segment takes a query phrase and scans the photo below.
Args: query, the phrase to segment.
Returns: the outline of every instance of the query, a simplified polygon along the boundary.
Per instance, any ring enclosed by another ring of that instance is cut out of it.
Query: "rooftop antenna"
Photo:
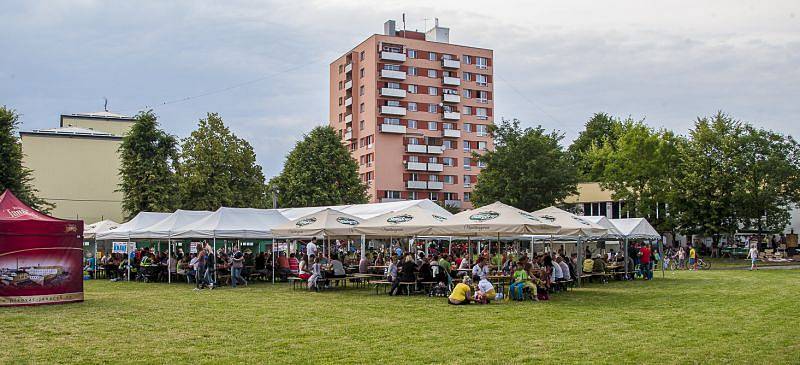
[[[422,31],[426,31],[428,30],[427,25],[427,21],[431,19],[429,18],[423,18],[424,22],[424,30]]]
[[[108,112],[108,100],[105,96],[104,98],[104,111],[107,112]]]
[[[402,14],[403,30],[403,36],[405,39],[406,33],[406,14],[404,13]]]

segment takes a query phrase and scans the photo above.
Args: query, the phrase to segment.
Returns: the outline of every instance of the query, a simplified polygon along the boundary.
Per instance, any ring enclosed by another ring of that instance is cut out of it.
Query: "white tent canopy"
[[[207,211],[175,210],[176,211],[160,221],[150,226],[144,228],[131,231],[129,236],[133,239],[167,239],[171,238],[178,232],[184,230],[186,226],[191,225],[200,220],[212,214],[214,212]]]
[[[658,239],[662,237],[649,223],[645,218],[626,218],[624,219],[610,219],[610,221],[618,230],[621,234],[622,237],[632,239]]]
[[[371,218],[356,227],[356,231],[361,234],[373,236],[406,236],[423,235],[428,234],[432,226],[446,221],[454,215],[447,212],[440,214],[416,205],[395,212],[391,212]]]
[[[539,234],[552,234],[558,232],[559,226],[551,224],[533,214],[524,211],[500,202],[496,202],[479,208],[458,213],[446,221],[437,224],[431,227],[429,235],[466,236],[479,236]]]
[[[127,239],[131,238],[129,236],[132,231],[140,230],[150,226],[162,220],[173,213],[147,212],[141,212],[129,221],[120,225],[116,228],[105,232],[97,233],[95,239],[102,240]]]
[[[443,216],[448,216],[451,214],[439,205],[427,198],[422,200],[406,200],[382,203],[360,204],[329,206],[310,207],[294,208],[282,208],[278,210],[290,220],[295,220],[301,217],[322,211],[326,209],[331,209],[363,219],[367,219],[391,212],[399,211],[414,206],[422,208]]]
[[[554,207],[543,208],[532,213],[544,220],[560,227],[559,231],[553,234],[559,238],[576,237],[600,237],[607,233],[607,229],[599,225],[567,211]]]
[[[95,238],[96,234],[101,233],[117,228],[120,224],[116,222],[109,220],[105,220],[97,222],[84,226],[84,239],[91,239]]]
[[[173,238],[212,238],[235,239],[267,239],[273,236],[272,229],[287,222],[286,218],[276,210],[272,209],[240,208],[234,208],[222,207],[201,219],[183,227]]]
[[[326,209],[307,215],[281,225],[273,229],[274,236],[283,237],[300,237],[323,236],[347,236],[360,235],[356,231],[356,227],[365,221],[358,217],[329,208]]]
[[[614,225],[606,216],[581,216],[581,218],[596,224],[600,225],[608,230],[605,237],[610,238],[621,238],[622,236],[621,232]]]

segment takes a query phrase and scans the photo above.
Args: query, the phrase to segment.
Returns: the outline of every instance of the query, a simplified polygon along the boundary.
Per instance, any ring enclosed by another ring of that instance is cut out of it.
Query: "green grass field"
[[[189,285],[86,282],[86,302],[79,304],[0,309],[3,339],[0,363],[325,363],[528,363],[800,363],[800,322],[798,318],[799,270],[713,271],[701,272],[672,272],[651,282],[613,282],[606,285],[592,284],[555,297],[548,303],[512,303],[484,306],[449,307],[443,298],[379,296],[364,288],[314,293],[293,290],[287,285],[256,284],[246,288],[194,292]]]

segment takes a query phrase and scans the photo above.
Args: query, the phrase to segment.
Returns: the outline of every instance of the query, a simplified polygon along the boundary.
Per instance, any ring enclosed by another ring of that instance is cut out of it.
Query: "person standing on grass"
[[[683,247],[679,246],[677,250],[677,254],[678,266],[681,270],[686,268],[686,253]]]
[[[309,258],[313,257],[316,258],[317,256],[317,250],[318,250],[316,242],[316,237],[312,237],[312,241],[308,243],[306,247],[306,254]]]
[[[648,243],[640,248],[640,272],[642,276],[646,281],[652,279],[652,275],[650,269],[651,257],[651,253],[652,254]]]
[[[211,246],[206,243],[205,250],[205,264],[204,281],[210,290],[214,288],[214,280],[213,275],[216,268],[216,254],[213,250]]]
[[[694,247],[694,244],[691,244],[689,250],[689,270],[697,270],[697,252]]]
[[[231,284],[232,288],[236,288],[237,283],[240,279],[246,287],[249,283],[242,277],[241,273],[244,266],[244,256],[237,246],[235,247],[230,259],[231,275]]]
[[[196,286],[195,290],[202,290],[205,286],[205,275],[206,255],[206,251],[202,248],[198,250],[196,259],[194,263],[195,276]]]
[[[751,260],[751,266],[750,270],[758,270],[757,264],[757,260],[759,255],[758,249],[756,244],[752,244],[748,254],[748,256]]]

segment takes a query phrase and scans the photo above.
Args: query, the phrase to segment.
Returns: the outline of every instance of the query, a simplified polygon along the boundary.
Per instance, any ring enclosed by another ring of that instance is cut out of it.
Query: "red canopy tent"
[[[57,219],[36,211],[23,203],[7,189],[0,197],[0,306],[33,305],[83,301],[82,248],[83,222]]]

